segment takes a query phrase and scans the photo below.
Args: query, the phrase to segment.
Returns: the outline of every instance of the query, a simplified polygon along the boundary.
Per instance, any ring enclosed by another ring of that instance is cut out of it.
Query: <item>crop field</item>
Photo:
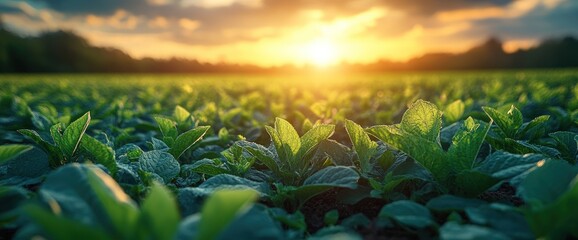
[[[449,239],[557,239],[578,238],[578,69],[555,70],[403,73],[376,74],[246,75],[116,75],[96,74],[74,75],[0,75],[0,239]]]

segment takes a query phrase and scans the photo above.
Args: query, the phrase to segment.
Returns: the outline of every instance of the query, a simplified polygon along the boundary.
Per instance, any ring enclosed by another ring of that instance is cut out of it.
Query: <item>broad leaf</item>
[[[486,113],[496,124],[501,131],[508,137],[513,138],[516,132],[520,126],[519,125],[515,125],[514,120],[513,121],[512,116],[501,112],[493,108],[489,107],[482,107],[482,108]],[[512,108],[516,108],[513,105]]]
[[[449,156],[453,159],[447,161],[454,171],[458,172],[474,168],[474,164],[480,148],[483,142],[491,124],[487,124],[480,122],[476,122],[470,117],[465,120],[463,125],[454,136],[452,140],[452,144],[448,151]]]
[[[461,225],[455,222],[448,222],[440,228],[440,239],[451,240],[461,240],[465,239],[476,240],[484,240],[488,239],[501,240],[510,240],[511,238],[504,234],[493,229],[481,226],[469,224]]]
[[[361,169],[362,173],[369,173],[372,168],[370,161],[371,157],[377,152],[377,143],[373,142],[361,126],[347,119],[345,122],[346,129],[354,149],[357,154]]]
[[[25,212],[35,224],[37,224],[50,239],[61,239],[65,240],[82,239],[91,240],[112,239],[111,235],[107,235],[101,228],[84,224],[75,220],[56,215],[36,205],[29,205],[25,207]]]
[[[549,136],[555,139],[556,143],[557,141],[558,149],[564,158],[565,159],[572,163],[575,163],[578,152],[578,142],[576,139],[578,136],[578,134],[571,132],[560,131],[558,132],[550,133]]]
[[[24,153],[27,151],[31,150],[33,147],[29,145],[15,144],[10,144],[6,145],[1,145],[0,148],[0,164],[2,164],[12,159],[13,159],[19,155]]]
[[[495,204],[491,204],[489,205],[483,205],[477,208],[467,208],[465,212],[472,223],[480,225],[484,225],[509,237],[512,239],[535,239],[526,220],[524,219],[524,215],[516,208],[505,205]]]
[[[70,124],[64,131],[62,135],[62,145],[59,146],[63,152],[66,157],[72,157],[76,151],[89,124],[91,119],[89,111],[81,117]]]
[[[266,166],[270,170],[277,175],[281,175],[280,164],[276,159],[273,153],[263,146],[255,143],[244,141],[240,141],[236,143],[252,155],[259,162]]]
[[[118,166],[114,156],[114,150],[106,145],[100,142],[94,138],[86,134],[82,139],[81,145],[89,154],[92,158],[90,159],[95,163],[101,164],[104,166],[110,171],[113,176],[116,174]]]
[[[62,215],[69,219],[74,220],[87,226],[96,226],[101,228],[107,232],[112,238],[125,238],[130,237],[131,230],[135,225],[138,215],[138,210],[133,202],[116,183],[112,178],[93,165],[82,165],[74,163],[62,167],[52,172],[41,187],[39,191],[40,195],[49,201],[55,201],[62,210]]]
[[[525,211],[526,215],[526,219],[534,232],[538,238],[559,239],[569,238],[571,236],[574,238],[578,238],[578,230],[575,225],[578,221],[578,209],[576,206],[576,202],[578,202],[578,177],[575,177],[571,182],[568,189],[554,202],[545,206],[535,206]],[[551,171],[550,174],[553,175],[558,173]],[[560,182],[563,182],[567,179],[564,179]]]
[[[544,159],[544,156],[539,154],[533,154],[519,155],[501,151],[497,151],[486,158],[480,165],[475,168],[475,170],[486,174],[498,179],[510,179],[520,175],[534,167],[536,167],[537,163]]]
[[[445,119],[447,124],[459,121],[461,119],[464,114],[465,109],[465,105],[463,101],[459,99],[447,105],[445,109],[444,110],[444,115],[443,115]]]
[[[401,120],[400,129],[404,131],[414,135],[419,136],[429,141],[439,143],[439,136],[442,125],[442,119],[441,121],[442,113],[435,105],[426,101],[418,100],[411,105],[409,109],[405,112]]]
[[[219,166],[217,166],[217,161],[221,161],[217,159],[202,159],[197,161],[190,165],[190,170],[201,174],[205,174],[209,176],[213,176],[215,175],[229,173],[226,169],[222,168]]]
[[[390,218],[402,225],[414,228],[424,228],[433,226],[437,225],[430,211],[425,207],[412,201],[405,200],[401,200],[386,205],[382,208],[378,216],[382,218],[385,217]]]
[[[180,220],[177,204],[170,191],[158,183],[154,183],[150,190],[150,193],[144,200],[141,206],[141,212],[140,221],[145,224],[138,227],[146,233],[145,237],[155,239],[174,239]]]
[[[210,178],[197,187],[212,192],[217,190],[228,189],[251,189],[258,192],[263,195],[267,195],[270,191],[268,183],[254,181],[244,178],[228,174],[220,174]]]
[[[289,122],[285,120],[280,118],[276,118],[275,125],[275,129],[278,133],[281,140],[286,153],[289,156],[295,156],[299,150],[301,146],[301,141],[299,136],[297,132]]]
[[[210,128],[209,126],[199,126],[184,133],[180,135],[175,139],[174,143],[170,149],[169,152],[177,159],[188,149],[196,143],[202,139],[202,138]]]
[[[144,152],[139,158],[139,168],[143,170],[157,174],[166,182],[169,182],[173,179],[179,174],[180,170],[180,165],[178,161],[170,154],[159,150],[152,150],[154,151]]]
[[[301,145],[299,150],[296,156],[296,161],[303,161],[302,157],[303,158],[309,154],[324,140],[328,139],[334,132],[335,126],[333,125],[319,125],[315,126],[301,137],[300,140]]]
[[[329,166],[315,173],[306,179],[303,183],[303,185],[295,189],[294,193],[300,204],[302,204],[312,197],[322,193],[332,188],[337,187],[348,188],[353,189],[357,187],[357,181],[359,180],[359,176],[357,172],[349,167],[337,166]]]
[[[541,166],[537,168],[528,174],[521,184],[518,190],[518,194],[527,202],[531,204],[538,204],[538,206],[552,203],[558,199],[562,195],[571,188],[572,181],[575,179],[578,174],[578,166],[568,164],[567,162],[560,160],[548,160],[548,161],[540,163]]]
[[[156,116],[154,118],[157,123],[162,134],[164,138],[172,139],[172,140],[176,139],[178,134],[176,126],[176,123],[170,119],[164,117]],[[171,147],[172,143],[168,145]]]
[[[179,105],[178,104],[175,108],[173,115],[174,115],[175,119],[178,123],[183,123],[187,121],[190,117],[191,115],[189,111]]]
[[[250,208],[253,202],[257,198],[258,194],[254,191],[246,189],[244,190],[223,190],[213,193],[206,201],[201,210],[201,218],[198,229],[198,234],[197,239],[208,239],[206,240],[216,239],[221,232],[238,216],[241,215]]]

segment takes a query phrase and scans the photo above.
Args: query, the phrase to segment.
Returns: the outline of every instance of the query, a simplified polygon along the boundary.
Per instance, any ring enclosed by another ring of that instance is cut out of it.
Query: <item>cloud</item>
[[[237,4],[249,7],[260,7],[263,1],[259,0],[182,0],[180,4],[185,7],[190,6],[195,6],[203,8],[215,8],[226,7]]]
[[[480,42],[482,38],[494,35],[504,39],[509,49],[535,44],[539,38],[552,35],[578,34],[575,24],[578,20],[578,1],[572,0],[446,0],[442,1],[426,0],[290,0],[110,0],[88,1],[66,0],[0,0],[0,12],[6,25],[20,33],[33,34],[47,30],[70,29],[88,37],[91,42],[100,45],[109,45],[123,49],[135,56],[162,56],[179,55],[189,57],[198,57],[207,61],[244,61],[267,64],[280,64],[289,59],[302,57],[303,46],[316,41],[326,41],[342,48],[340,55],[352,61],[365,62],[382,58],[404,59],[430,51],[462,51]],[[265,58],[270,60],[250,60],[254,58]]]

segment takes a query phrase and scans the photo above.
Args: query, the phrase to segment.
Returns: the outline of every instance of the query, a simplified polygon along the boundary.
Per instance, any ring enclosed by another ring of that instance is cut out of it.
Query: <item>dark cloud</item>
[[[505,6],[515,1],[516,0],[445,0],[441,1],[437,0],[418,0],[414,1],[402,0],[381,0],[380,3],[386,6],[396,9],[405,11],[411,14],[424,15],[430,15],[442,11],[454,10],[458,9],[493,6]]]
[[[497,19],[485,19],[473,22],[474,28],[461,34],[462,36],[472,38],[478,38],[492,35],[507,39],[549,38],[553,36],[572,35],[578,34],[578,28],[576,24],[578,21],[578,2],[574,1],[567,1],[552,9],[542,5],[537,7],[530,12],[518,18],[508,19],[509,18]]]

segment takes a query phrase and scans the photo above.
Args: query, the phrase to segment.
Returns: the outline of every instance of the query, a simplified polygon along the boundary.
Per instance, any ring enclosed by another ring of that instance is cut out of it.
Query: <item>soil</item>
[[[482,194],[478,197],[479,199],[490,202],[498,202],[512,205],[517,207],[523,205],[524,201],[520,198],[516,196],[516,189],[508,183],[504,182],[496,191],[489,191]]]
[[[313,234],[325,226],[324,221],[324,217],[327,212],[336,209],[339,213],[339,221],[358,213],[361,213],[370,219],[376,219],[382,207],[389,202],[382,199],[370,198],[366,198],[353,205],[338,203],[336,199],[337,197],[338,189],[332,189],[307,201],[301,209],[301,211],[305,217],[309,233]],[[390,229],[378,228],[373,221],[370,225],[356,230],[366,239],[374,240],[383,239],[414,239],[417,237],[406,230],[395,228]]]

